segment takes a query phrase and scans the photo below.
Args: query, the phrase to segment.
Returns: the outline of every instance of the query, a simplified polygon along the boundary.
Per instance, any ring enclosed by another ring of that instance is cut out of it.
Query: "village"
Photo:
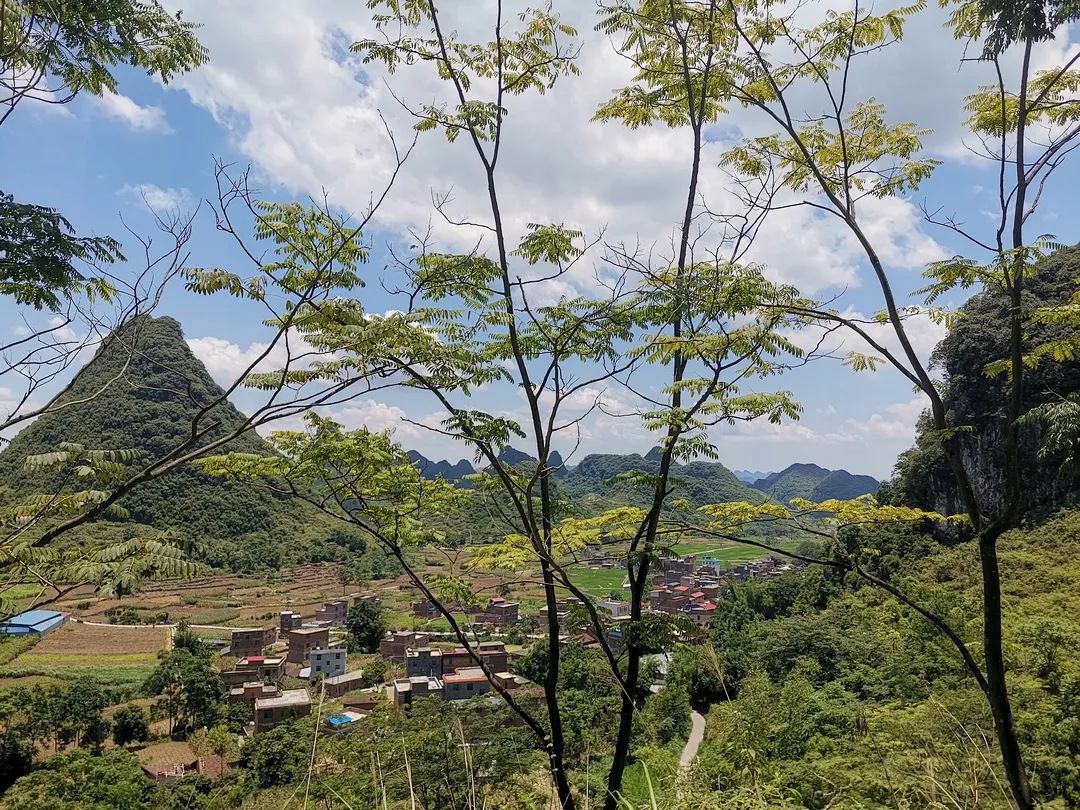
[[[67,651],[83,633],[111,633],[110,638],[165,632],[166,647],[179,626],[199,634],[202,642],[214,649],[225,701],[244,707],[250,719],[242,730],[245,737],[259,735],[288,722],[317,713],[326,734],[341,734],[370,715],[380,704],[407,709],[417,700],[428,698],[458,702],[484,696],[496,701],[493,684],[525,701],[542,699],[542,690],[516,672],[516,662],[532,642],[549,634],[549,608],[528,593],[524,601],[493,595],[481,606],[447,605],[449,610],[466,618],[469,631],[476,639],[468,650],[457,643],[434,603],[415,599],[416,587],[406,581],[384,581],[374,593],[354,593],[278,610],[275,622],[244,623],[241,615],[228,625],[199,624],[197,611],[178,615],[178,609],[146,614],[146,624],[120,624],[115,609],[106,605],[100,618],[110,618],[107,626],[87,611],[101,608],[84,600],[69,610],[30,610],[0,624],[0,636],[36,644],[12,663],[25,664],[38,656],[47,661],[49,645],[55,640],[66,649],[55,661],[85,653],[87,662],[101,660],[102,649]],[[683,618],[686,627],[703,629],[727,587],[751,579],[771,579],[794,570],[793,564],[771,557],[732,562],[704,553],[660,558],[642,611]],[[136,752],[149,777],[166,783],[186,775],[219,773],[227,764],[198,754],[185,741],[154,742]],[[348,625],[350,610],[365,602],[388,616],[388,628],[375,653],[350,653]],[[580,617],[581,600],[568,594],[557,601],[560,642],[600,646],[595,629]],[[616,655],[622,652],[625,623],[630,620],[631,604],[615,592],[596,593],[591,603],[608,619],[606,642]],[[593,571],[620,571],[618,558],[598,551],[588,561]],[[185,606],[199,598],[169,595],[168,600]],[[10,685],[21,681],[0,669],[0,677]],[[696,634],[690,629],[681,638],[693,643]],[[155,590],[170,593],[163,582]],[[390,610],[384,611],[384,598],[390,601]],[[624,579],[621,593],[630,590]]]

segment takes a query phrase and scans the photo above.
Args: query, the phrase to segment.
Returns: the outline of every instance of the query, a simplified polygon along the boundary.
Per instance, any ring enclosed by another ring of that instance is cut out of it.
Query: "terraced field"
[[[47,636],[35,645],[0,668],[0,678],[7,684],[46,678],[65,681],[87,678],[109,686],[140,685],[157,663],[157,653],[169,644],[169,629],[160,627],[130,626],[98,626],[72,622]]]

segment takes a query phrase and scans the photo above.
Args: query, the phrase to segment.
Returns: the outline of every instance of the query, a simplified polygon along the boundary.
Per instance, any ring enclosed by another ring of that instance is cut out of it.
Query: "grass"
[[[19,666],[0,667],[0,679],[14,679],[39,678],[70,682],[85,680],[95,681],[103,686],[135,688],[142,685],[153,670],[154,666],[75,666],[24,668]]]
[[[572,570],[571,578],[577,587],[593,595],[605,595],[613,591],[621,591],[623,582],[626,577],[626,572],[620,568],[608,569],[577,568]]]

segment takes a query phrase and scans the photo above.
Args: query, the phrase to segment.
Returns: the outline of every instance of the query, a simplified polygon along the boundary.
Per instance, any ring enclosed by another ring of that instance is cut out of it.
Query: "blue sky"
[[[191,210],[201,199],[214,197],[213,156],[251,167],[264,196],[288,200],[325,190],[347,210],[358,210],[385,179],[388,151],[375,114],[380,109],[398,137],[408,138],[408,118],[389,97],[378,73],[360,77],[339,46],[370,31],[364,3],[184,2],[185,19],[201,20],[211,63],[167,88],[131,71],[122,71],[118,97],[102,100],[82,98],[59,110],[26,104],[4,125],[0,187],[21,200],[56,206],[84,233],[113,234],[134,254],[137,248],[120,219],[142,234],[154,233],[145,203]],[[542,99],[518,98],[510,114],[502,190],[512,230],[530,221],[564,220],[589,232],[606,225],[611,233],[662,245],[677,217],[687,164],[685,132],[629,130],[587,122],[596,104],[626,79],[623,65],[580,8],[565,12],[584,33],[583,74]],[[867,62],[857,77],[855,92],[873,95],[895,111],[894,120],[914,120],[935,130],[926,147],[947,162],[913,198],[876,204],[862,213],[902,292],[916,288],[925,262],[967,250],[955,238],[922,222],[917,204],[924,201],[986,230],[994,177],[966,151],[962,141],[962,96],[987,77],[959,63],[961,52],[932,11],[917,22],[902,44]],[[856,375],[834,362],[819,362],[786,376],[779,384],[794,391],[806,410],[798,424],[727,429],[714,434],[722,462],[733,468],[776,470],[794,462],[809,462],[885,477],[899,452],[910,445],[921,402],[896,372]],[[879,308],[879,295],[848,236],[804,212],[772,220],[753,256],[775,276],[824,297],[847,289],[837,306],[867,315]],[[375,279],[385,262],[383,245],[430,221],[430,191],[455,187],[455,204],[460,211],[479,216],[483,201],[475,166],[465,144],[447,145],[438,133],[423,137],[370,234],[376,248],[366,271]],[[159,311],[180,319],[192,348],[221,382],[228,382],[266,335],[257,312],[226,297],[196,297],[174,284]],[[401,442],[435,458],[469,456],[468,450],[401,421],[402,414],[418,420],[437,418],[435,403],[416,393],[363,399],[336,412],[349,426],[396,427]],[[1066,243],[1080,240],[1070,189],[1078,174],[1067,169],[1057,176],[1028,232],[1053,232]],[[212,214],[204,204],[190,246],[194,266],[222,266],[245,274],[251,267],[229,238],[215,231]],[[647,451],[651,438],[628,420],[591,419],[579,453]],[[422,102],[443,91],[429,74],[404,71],[388,79],[400,96]],[[478,393],[476,406],[513,412],[521,406],[512,390],[494,389]],[[759,131],[760,122],[741,112],[720,123],[718,137]],[[459,28],[464,37],[484,20],[485,2],[462,3]],[[921,351],[929,352],[941,331],[927,322],[911,330]],[[370,312],[395,307],[374,282],[363,294]],[[471,238],[436,224],[435,235],[445,247],[464,247]],[[1039,56],[1049,66],[1070,46],[1064,37]],[[723,177],[707,170],[706,190],[723,198]],[[249,393],[236,402],[241,408],[252,404]]]

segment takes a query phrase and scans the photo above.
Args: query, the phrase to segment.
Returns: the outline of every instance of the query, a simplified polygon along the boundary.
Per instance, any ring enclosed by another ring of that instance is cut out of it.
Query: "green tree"
[[[380,684],[384,682],[388,669],[388,665],[381,657],[374,659],[365,665],[363,669],[363,681],[366,686],[372,686]]]
[[[999,24],[1018,37],[1019,60],[1008,66],[996,60],[997,81],[968,97],[969,128],[1001,180],[999,209],[987,234],[966,229],[950,216],[928,218],[964,238],[981,258],[952,258],[929,267],[925,307],[905,305],[894,291],[895,280],[882,259],[881,246],[867,229],[867,200],[899,196],[917,189],[940,162],[923,151],[919,126],[911,122],[891,123],[881,103],[853,97],[848,80],[861,64],[902,39],[909,18],[924,8],[921,4],[880,12],[862,4],[817,22],[801,18],[797,4],[763,4],[750,0],[709,0],[705,2],[639,1],[612,4],[613,29],[628,31],[623,51],[641,71],[641,81],[622,101],[646,110],[623,117],[632,126],[664,118],[677,76],[663,54],[689,52],[696,64],[718,66],[715,82],[700,88],[712,105],[738,104],[755,113],[765,130],[727,151],[721,165],[733,172],[759,217],[779,206],[770,190],[778,177],[794,201],[784,199],[783,206],[803,204],[836,217],[859,244],[876,283],[881,309],[874,321],[886,325],[899,348],[894,351],[870,333],[864,322],[823,306],[795,306],[788,311],[846,331],[868,344],[873,353],[850,352],[846,362],[856,370],[895,369],[926,397],[934,432],[961,494],[963,516],[979,541],[984,594],[982,666],[955,632],[950,636],[993,710],[996,736],[1013,798],[1025,810],[1034,803],[1016,733],[1006,679],[998,539],[1020,521],[1023,487],[1018,460],[1026,365],[1064,357],[1072,344],[1028,345],[1023,293],[1035,263],[1057,245],[1047,238],[1031,239],[1025,226],[1043,198],[1042,189],[1080,138],[1074,55],[1049,70],[1040,70],[1031,56],[1036,42],[1053,35],[1047,24],[1017,25],[1011,10],[1029,8],[1023,4],[962,4],[949,22],[958,38],[987,38],[992,53],[999,52],[992,33]],[[1004,433],[999,446],[1005,461],[1005,498],[1000,510],[988,505],[980,496],[962,452],[966,426],[953,420],[928,366],[912,345],[911,320],[915,315],[949,322],[951,315],[936,304],[944,295],[977,286],[996,291],[1006,299],[1010,316],[1008,352],[986,371],[1007,374]],[[1033,144],[1032,133],[1053,122],[1054,135]],[[812,111],[805,109],[802,92],[813,92],[821,104]]]
[[[34,762],[34,750],[31,740],[27,739],[18,727],[9,727],[0,731],[0,791],[5,791],[14,781],[30,772]]]
[[[383,615],[381,605],[373,600],[363,600],[356,603],[349,609],[345,625],[349,633],[348,639],[350,648],[361,652],[370,653],[378,651],[379,644],[387,628],[386,620]]]
[[[145,776],[135,757],[127,751],[117,750],[94,754],[81,749],[52,757],[44,767],[18,779],[4,795],[5,806],[11,810],[84,810],[89,807],[98,810],[141,810],[154,783]]]
[[[241,764],[257,787],[264,788],[294,784],[307,772],[310,754],[310,723],[301,721],[278,726],[254,737],[245,744],[241,751]]]
[[[117,746],[124,746],[132,742],[139,742],[146,741],[149,737],[149,716],[145,708],[132,704],[120,707],[113,715],[113,739]]]
[[[192,655],[187,649],[172,649],[158,653],[159,663],[147,680],[144,689],[148,695],[164,695],[166,704],[172,723],[186,730],[215,725],[223,709],[224,688],[220,676],[206,655]]]

